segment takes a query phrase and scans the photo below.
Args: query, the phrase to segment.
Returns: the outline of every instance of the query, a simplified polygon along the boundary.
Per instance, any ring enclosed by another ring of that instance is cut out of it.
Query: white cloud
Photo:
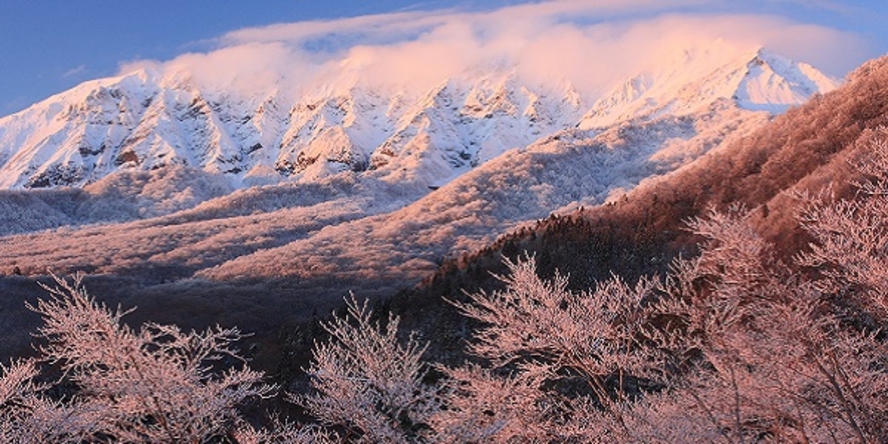
[[[74,76],[79,75],[85,73],[88,69],[86,65],[82,64],[78,66],[69,70],[62,74],[62,77],[65,78]]]
[[[294,91],[319,89],[319,85],[347,85],[357,82],[424,89],[465,71],[491,64],[515,66],[519,74],[532,81],[568,81],[590,92],[598,91],[652,63],[686,49],[721,42],[719,51],[747,51],[762,45],[787,57],[811,63],[833,74],[843,74],[865,58],[863,41],[853,34],[813,24],[798,23],[778,16],[724,13],[726,3],[715,0],[606,0],[602,1],[560,0],[525,4],[481,12],[450,10],[401,12],[332,20],[280,24],[234,31],[219,38],[219,49],[205,54],[186,54],[166,63],[140,61],[121,65],[122,72],[148,66],[168,72],[187,69],[200,81],[225,87],[262,88],[275,83],[269,80],[288,79],[287,88]]]

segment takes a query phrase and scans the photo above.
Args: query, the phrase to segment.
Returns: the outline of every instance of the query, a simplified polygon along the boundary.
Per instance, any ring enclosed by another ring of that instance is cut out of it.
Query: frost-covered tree
[[[674,322],[668,328],[659,330],[659,344],[677,355],[695,353],[699,356],[664,392],[627,407],[631,435],[644,442],[687,442],[697,440],[732,442],[886,442],[888,436],[888,360],[886,294],[888,279],[888,144],[884,139],[875,139],[859,167],[869,177],[854,200],[845,201],[801,195],[808,205],[801,218],[802,226],[814,238],[808,250],[797,256],[797,267],[788,267],[775,260],[769,246],[752,228],[745,213],[736,210],[726,214],[714,213],[689,225],[707,239],[700,258],[679,261],[663,287],[664,296],[658,303],[658,310]]]
[[[203,332],[183,332],[178,327],[149,323],[136,330],[123,324],[121,319],[128,311],[110,309],[89,297],[76,276],[72,282],[56,278],[57,286],[47,288],[51,297],[28,307],[43,316],[44,324],[37,335],[44,341],[37,349],[39,356],[36,360],[15,362],[4,368],[0,383],[0,440],[7,442],[111,442],[196,443],[225,438],[240,428],[248,428],[238,410],[238,406],[250,400],[270,396],[276,388],[261,382],[262,374],[244,366],[230,365],[244,361],[231,345],[243,336],[237,329],[214,328]],[[61,376],[53,380],[37,375],[46,364],[61,370]]]
[[[443,434],[458,431],[465,442],[711,442],[884,442],[888,436],[888,352],[883,335],[888,318],[873,311],[851,314],[835,299],[845,297],[870,301],[883,295],[875,284],[844,285],[848,277],[837,264],[841,257],[860,255],[849,263],[884,262],[886,250],[880,242],[860,254],[861,248],[815,254],[831,259],[829,271],[817,279],[779,262],[769,246],[750,225],[748,213],[737,207],[726,213],[713,212],[690,222],[690,229],[705,238],[700,257],[678,260],[662,283],[642,278],[634,287],[612,278],[590,292],[570,293],[564,276],[545,281],[535,276],[533,259],[510,264],[506,291],[470,295],[470,302],[458,305],[467,315],[484,322],[471,348],[490,368],[453,369],[446,373],[463,389],[450,398],[443,416],[452,420],[435,423]],[[857,230],[874,227],[870,217],[848,226],[848,237],[858,238]],[[840,230],[817,226],[831,236],[840,236]],[[801,263],[812,264],[812,255],[805,254]],[[825,210],[806,215],[812,221]],[[868,282],[879,282],[879,276],[867,276]],[[888,218],[877,223],[888,227]],[[823,238],[812,230],[819,243]]]
[[[593,290],[576,293],[569,291],[567,277],[559,275],[548,281],[539,278],[533,257],[517,262],[506,261],[511,274],[500,278],[508,287],[503,291],[470,294],[468,303],[454,303],[464,314],[481,322],[483,326],[475,335],[469,351],[491,365],[491,372],[468,374],[459,369],[446,372],[456,381],[461,381],[459,395],[461,407],[455,412],[467,412],[469,417],[486,413],[500,423],[500,430],[490,438],[507,442],[512,434],[516,434],[542,441],[585,440],[606,432],[611,425],[599,427],[575,426],[585,421],[586,406],[594,405],[613,416],[617,428],[622,427],[619,405],[634,395],[641,377],[648,383],[661,377],[657,353],[651,353],[642,346],[641,328],[647,317],[643,301],[652,296],[654,280],[642,279],[632,287],[616,277],[600,283]],[[527,393],[520,400],[508,402],[498,401],[504,393]]]
[[[302,405],[324,425],[345,430],[343,439],[371,443],[381,442],[394,443],[421,442],[427,434],[429,417],[439,408],[435,387],[422,383],[428,369],[421,359],[426,347],[412,337],[402,346],[397,339],[399,317],[389,316],[385,323],[374,322],[367,301],[360,303],[353,297],[347,301],[347,314],[322,325],[332,339],[315,345],[313,362],[307,370],[314,393],[306,396],[293,396],[293,401]]]
[[[51,400],[45,393],[50,386],[36,382],[40,372],[36,363],[32,360],[13,361],[9,366],[0,366],[0,441],[11,443],[80,442],[93,435],[95,430],[96,417],[91,410],[68,406],[60,402]]]
[[[802,217],[802,225],[816,240],[811,246],[811,250],[801,255],[800,260],[801,264],[817,270],[826,278],[819,281],[819,289],[826,293],[852,296],[857,309],[869,312],[883,320],[888,318],[888,229],[888,128],[881,128],[881,137],[876,137],[870,143],[869,155],[857,164],[858,169],[870,179],[856,185],[859,189],[858,199],[834,202],[827,198],[814,200]]]
[[[708,240],[699,259],[678,261],[662,289],[664,296],[655,304],[661,318],[670,320],[653,335],[660,350],[668,350],[682,371],[671,380],[663,392],[627,406],[628,437],[641,442],[689,442],[693,441],[752,442],[882,442],[887,435],[883,424],[888,403],[885,344],[872,332],[850,328],[829,302],[829,296],[818,290],[820,283],[809,281],[772,259],[764,242],[750,229],[745,213],[713,214],[708,218],[694,221],[691,225]]]

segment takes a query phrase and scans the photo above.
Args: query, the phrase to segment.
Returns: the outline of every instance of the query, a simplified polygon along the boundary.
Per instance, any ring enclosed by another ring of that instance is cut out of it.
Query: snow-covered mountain
[[[418,97],[400,91],[387,96],[356,86],[326,94],[302,96],[295,104],[281,103],[280,97],[245,98],[202,89],[186,76],[159,77],[144,71],[125,76],[88,82],[38,104],[18,114],[0,120],[0,188],[41,188],[61,185],[82,186],[96,181],[116,171],[150,170],[169,165],[187,165],[229,177],[238,186],[297,180],[307,181],[346,170],[361,172],[370,170],[393,179],[423,180],[432,185],[444,182],[508,149],[527,145],[538,138],[575,124],[582,111],[578,95],[566,87],[528,89],[509,73],[496,73],[476,79],[452,79]]]
[[[425,92],[367,89],[354,82],[317,87],[290,103],[285,92],[249,97],[201,88],[185,74],[162,76],[145,72],[87,83],[0,121],[0,187],[14,189],[0,192],[0,271],[17,266],[24,272],[86,270],[93,273],[142,278],[148,284],[180,279],[225,282],[247,279],[293,279],[320,295],[340,295],[346,282],[368,282],[399,287],[417,282],[443,258],[482,248],[501,235],[556,212],[613,201],[635,186],[654,183],[767,124],[775,112],[834,87],[838,83],[808,67],[759,50],[738,57],[691,52],[658,69],[645,71],[606,95],[578,90],[569,84],[535,85],[522,81],[514,70],[500,68],[450,79]],[[76,190],[35,190],[59,185],[83,186]]]
[[[778,111],[836,87],[837,82],[809,67],[760,50],[729,59],[704,51],[686,52],[667,65],[638,74],[604,95],[578,90],[570,84],[536,85],[522,81],[514,69],[502,68],[469,72],[421,93],[395,89],[383,91],[363,87],[359,81],[342,82],[340,77],[310,89],[293,102],[284,91],[272,91],[263,96],[241,97],[238,93],[201,88],[185,71],[168,74],[146,71],[88,82],[37,104],[17,114],[0,119],[0,189],[23,189],[69,186],[84,187],[116,172],[153,170],[170,165],[184,165],[227,177],[235,188],[292,181],[305,183],[348,170],[392,183],[412,182],[435,189],[510,149],[522,147],[569,128],[600,129],[628,120],[666,115],[690,115],[724,98],[744,109]]]

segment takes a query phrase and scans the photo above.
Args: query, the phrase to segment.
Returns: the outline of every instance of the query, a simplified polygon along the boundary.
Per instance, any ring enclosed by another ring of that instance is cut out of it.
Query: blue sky
[[[348,27],[355,23],[341,18],[409,12],[405,15],[394,15],[392,20],[377,20],[369,27],[397,20],[423,20],[425,11],[446,10],[448,19],[459,20],[465,17],[458,14],[492,11],[529,2],[500,0],[490,1],[438,0],[418,3],[414,0],[359,1],[353,0],[266,0],[260,1],[160,0],[133,2],[114,2],[106,0],[51,1],[47,0],[0,0],[0,116],[10,114],[86,80],[114,75],[124,67],[138,60],[168,61],[186,53],[207,53],[227,45],[243,43],[245,34],[233,31],[248,29],[262,31],[249,35],[263,39],[269,34],[269,25],[320,20],[332,21],[334,27]],[[834,55],[822,55],[821,62],[835,75],[843,75],[856,63],[888,52],[888,1],[776,0],[633,0],[621,3],[614,0],[563,0],[596,8],[596,13],[577,19],[593,21],[637,20],[670,14],[754,15],[779,19],[778,24],[816,25],[847,37],[840,47],[833,48]],[[356,33],[358,41],[368,33]]]

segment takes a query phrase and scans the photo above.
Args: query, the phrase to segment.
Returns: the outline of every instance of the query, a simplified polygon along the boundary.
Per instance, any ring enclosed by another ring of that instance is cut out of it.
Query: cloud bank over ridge
[[[494,68],[514,70],[526,83],[570,83],[587,94],[597,95],[639,71],[677,59],[689,49],[728,59],[762,46],[796,60],[807,62],[833,75],[841,75],[862,60],[865,43],[855,34],[775,16],[724,12],[724,2],[701,0],[669,0],[597,1],[559,0],[511,6],[489,11],[438,10],[401,12],[322,21],[298,22],[243,29],[219,37],[217,49],[206,53],[188,53],[166,62],[145,60],[121,64],[121,74],[144,68],[160,73],[188,72],[203,86],[260,95],[272,88],[284,88],[295,94],[327,93],[329,88],[344,89],[360,83],[378,88],[394,87],[424,91],[447,79],[474,71]]]

